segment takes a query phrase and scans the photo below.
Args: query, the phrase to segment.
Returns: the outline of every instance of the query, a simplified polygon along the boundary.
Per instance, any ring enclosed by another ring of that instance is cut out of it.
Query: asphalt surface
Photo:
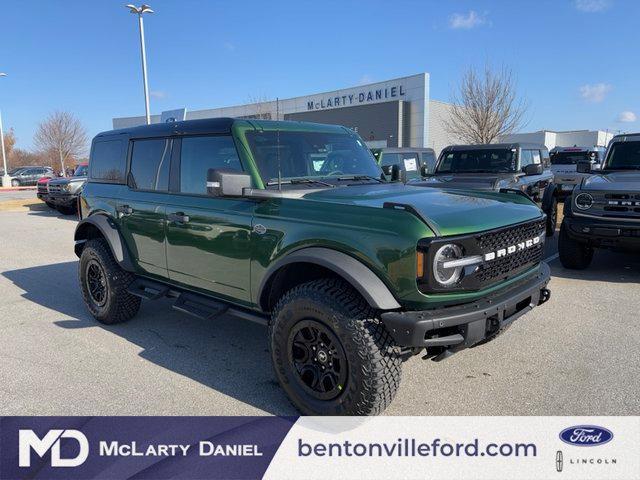
[[[207,323],[172,310],[169,301],[144,302],[138,316],[125,324],[105,328],[87,314],[77,286],[77,260],[72,250],[75,218],[62,216],[40,204],[30,205],[34,192],[0,193],[0,286],[2,310],[0,328],[0,415],[207,415],[296,414],[276,382],[270,366],[265,328],[250,322],[224,317]],[[387,415],[640,415],[640,330],[638,326],[640,299],[640,257],[599,251],[590,269],[580,272],[564,270],[555,258],[556,245],[554,240],[546,245],[553,275],[551,300],[518,320],[507,332],[488,344],[462,352],[439,364],[416,357],[405,363],[401,388]]]

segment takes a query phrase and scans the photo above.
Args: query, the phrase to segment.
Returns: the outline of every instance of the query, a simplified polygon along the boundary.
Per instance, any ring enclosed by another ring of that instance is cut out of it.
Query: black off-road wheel
[[[85,303],[91,314],[101,323],[110,325],[127,321],[136,315],[139,309],[141,301],[139,297],[130,294],[127,289],[134,279],[134,275],[124,270],[118,265],[105,241],[100,239],[88,240],[84,247],[79,262],[79,280],[82,293]]]
[[[593,259],[594,249],[588,245],[572,239],[566,231],[567,227],[564,221],[561,227],[558,245],[559,257],[560,261],[565,268],[581,270],[587,268]]]
[[[558,215],[558,202],[556,197],[554,195],[551,205],[549,209],[546,213],[547,214],[546,223],[546,237],[552,237],[555,233],[557,223]]]
[[[392,402],[400,383],[402,362],[398,348],[380,320],[376,316],[376,311],[351,287],[340,279],[321,279],[294,287],[281,298],[273,312],[269,328],[270,350],[277,379],[295,407],[306,415],[375,415],[381,413]]]
[[[45,202],[48,207],[55,210],[56,209],[56,205],[50,202]]]

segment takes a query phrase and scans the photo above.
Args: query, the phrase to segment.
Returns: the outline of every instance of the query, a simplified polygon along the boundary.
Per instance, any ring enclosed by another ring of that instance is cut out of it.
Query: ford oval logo
[[[614,434],[609,430],[601,427],[590,425],[580,425],[564,429],[559,435],[561,440],[566,443],[577,446],[595,446],[604,444],[612,440]]]

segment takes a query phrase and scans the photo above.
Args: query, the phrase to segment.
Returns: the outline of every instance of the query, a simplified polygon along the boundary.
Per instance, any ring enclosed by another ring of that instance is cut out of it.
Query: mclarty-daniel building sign
[[[406,89],[401,83],[400,85],[372,90],[362,91],[357,94],[353,93],[346,95],[323,98],[319,100],[311,100],[307,102],[307,110],[318,110],[328,108],[344,106],[348,106],[382,100],[395,99],[406,96]]]
[[[415,75],[392,79],[365,85],[297,97],[250,104],[193,111],[187,111],[185,120],[221,117],[234,117],[306,121],[344,125],[357,131],[366,141],[389,146],[435,147],[430,140],[431,133],[429,87],[429,74],[422,73]],[[121,128],[144,124],[145,119],[142,115],[138,117],[118,118],[113,120],[114,128]],[[152,123],[161,122],[161,115],[152,115]]]

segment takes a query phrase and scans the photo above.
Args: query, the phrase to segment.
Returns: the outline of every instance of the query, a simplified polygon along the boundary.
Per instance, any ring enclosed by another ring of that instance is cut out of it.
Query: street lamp
[[[147,125],[151,123],[150,114],[149,97],[147,75],[146,55],[144,33],[143,14],[148,13],[153,13],[153,11],[149,5],[144,4],[139,7],[131,4],[125,5],[130,11],[130,13],[138,15],[142,64],[144,91],[145,101],[146,121]]]
[[[11,187],[11,178],[8,174],[5,147],[4,141],[4,137],[1,112],[0,113],[0,148],[2,157],[3,165],[4,170],[2,180],[2,187]],[[6,73],[0,72],[0,77],[6,77],[7,75]]]

